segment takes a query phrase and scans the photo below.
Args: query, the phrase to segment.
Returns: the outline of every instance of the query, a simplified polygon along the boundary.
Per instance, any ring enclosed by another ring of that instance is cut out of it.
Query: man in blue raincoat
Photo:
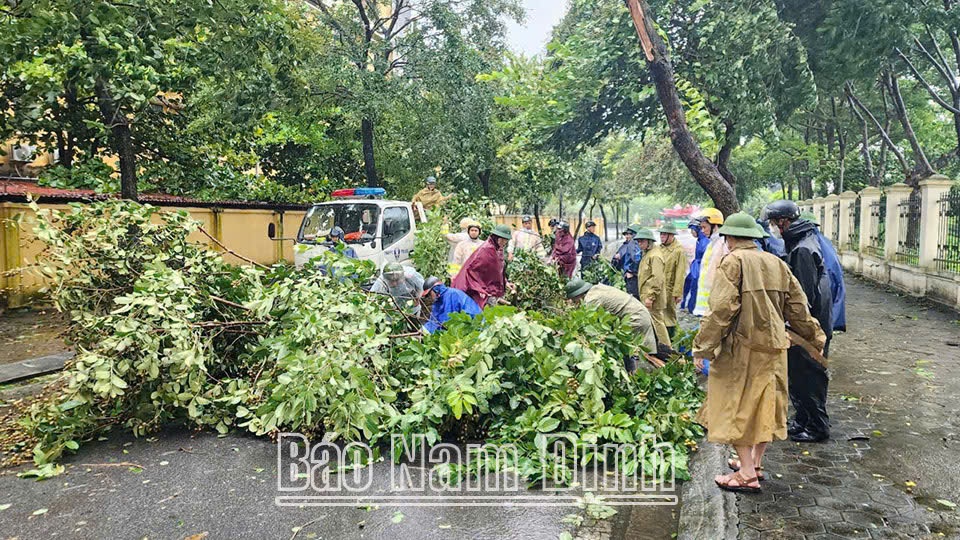
[[[612,260],[612,265],[617,269],[622,271],[625,280],[627,293],[639,299],[638,276],[640,260],[642,256],[642,252],[635,238],[637,231],[636,226],[632,225],[623,232],[624,238],[624,242],[617,251]]]
[[[432,276],[424,280],[422,297],[432,301],[432,307],[430,317],[422,329],[427,333],[432,333],[442,330],[444,324],[453,313],[463,312],[473,317],[481,313],[480,307],[463,291],[450,287],[445,286],[439,278]]]
[[[697,240],[693,259],[684,282],[683,295],[681,300],[680,309],[692,313],[696,305],[698,282],[703,258],[710,240],[701,230],[700,220],[695,218],[688,223],[688,228]]]
[[[801,217],[810,221],[817,227],[818,238],[823,254],[825,268],[830,278],[833,303],[832,310],[833,330],[840,331],[846,331],[845,318],[845,287],[843,277],[843,272],[839,257],[832,244],[822,233],[819,221],[813,213],[803,213]]]
[[[595,262],[602,250],[602,241],[596,233],[596,223],[592,220],[586,222],[586,231],[583,235],[579,237],[576,251],[581,254],[581,270],[585,269]]]

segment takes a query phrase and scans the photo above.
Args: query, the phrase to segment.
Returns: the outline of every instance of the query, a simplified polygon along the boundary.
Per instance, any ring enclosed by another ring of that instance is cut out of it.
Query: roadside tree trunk
[[[111,144],[119,159],[121,186],[121,198],[136,201],[138,198],[137,187],[136,155],[132,139],[131,129],[127,118],[119,108],[102,81],[97,81],[96,87],[99,111],[105,126],[109,128],[111,135]]]
[[[729,168],[729,162],[733,149],[737,143],[736,128],[732,120],[727,119],[723,121],[725,128],[725,132],[724,143],[718,153],[716,163],[718,171],[732,188],[736,190],[736,177]]]
[[[482,189],[484,197],[490,198],[490,180],[492,173],[491,169],[485,169],[479,173],[479,179]]]
[[[604,226],[603,229],[603,233],[604,243],[608,242],[607,220],[603,204],[600,204],[599,207]]]
[[[361,122],[362,149],[364,161],[364,166],[366,181],[368,187],[379,187],[379,181],[375,164],[374,145],[374,124],[372,120],[368,118],[363,118]]]
[[[740,210],[734,188],[722,175],[715,164],[705,156],[690,131],[686,123],[684,110],[678,95],[673,68],[665,45],[656,29],[651,11],[645,0],[624,0],[629,10],[644,52],[648,68],[655,83],[657,94],[665,113],[673,146],[693,177],[712,199],[716,207],[727,216]]]
[[[593,187],[589,187],[586,196],[578,212],[578,218],[575,230],[574,229],[573,235],[574,237],[578,236],[582,221],[583,221],[583,215],[586,207],[592,197]]]

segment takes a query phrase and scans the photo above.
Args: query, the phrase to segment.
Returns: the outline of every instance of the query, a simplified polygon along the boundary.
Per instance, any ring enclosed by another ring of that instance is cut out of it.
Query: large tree
[[[382,184],[376,160],[377,148],[413,147],[416,140],[377,142],[378,125],[391,122],[389,115],[405,119],[398,127],[398,135],[407,136],[416,128],[405,122],[431,123],[444,117],[435,107],[440,102],[454,110],[460,105],[477,106],[473,96],[455,91],[459,87],[470,87],[476,74],[484,70],[483,62],[489,60],[491,52],[500,53],[505,30],[504,17],[519,17],[522,13],[515,0],[468,0],[457,2],[446,0],[354,0],[339,2],[328,0],[308,0],[318,11],[319,26],[325,31],[333,31],[336,39],[324,60],[339,69],[342,83],[336,90],[338,102],[358,118],[366,183],[372,187]],[[453,120],[463,126],[462,116],[454,115]],[[421,163],[425,168],[441,165]],[[481,123],[486,115],[475,116]],[[455,101],[458,97],[467,98],[459,102]]]
[[[205,144],[204,132],[189,131],[190,121],[202,114],[194,98],[204,94],[208,102],[221,109],[240,112],[253,123],[284,94],[276,90],[290,86],[297,70],[292,68],[298,58],[290,52],[295,45],[288,32],[291,19],[281,2],[245,0],[180,0],[39,0],[9,3],[0,9],[0,55],[6,64],[0,86],[0,137],[14,136],[37,141],[48,148],[58,148],[63,164],[70,167],[78,157],[91,160],[113,155],[117,160],[123,198],[137,199],[139,175],[145,164],[175,163],[184,157],[184,150]],[[251,127],[235,114],[229,124],[235,134]],[[215,133],[222,138],[229,129],[222,128]],[[192,160],[191,168],[204,163]]]

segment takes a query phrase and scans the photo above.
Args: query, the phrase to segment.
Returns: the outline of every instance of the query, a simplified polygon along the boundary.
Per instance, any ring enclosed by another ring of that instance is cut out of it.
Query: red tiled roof
[[[34,181],[26,179],[5,179],[0,176],[0,201],[25,201],[29,195],[41,202],[85,202],[97,200],[104,200],[120,197],[115,193],[110,194],[100,193],[86,189],[63,189],[40,186]],[[228,200],[220,201],[205,201],[162,193],[141,193],[138,197],[140,202],[153,204],[161,206],[213,207],[270,209],[289,210],[308,208],[308,205],[299,204]]]

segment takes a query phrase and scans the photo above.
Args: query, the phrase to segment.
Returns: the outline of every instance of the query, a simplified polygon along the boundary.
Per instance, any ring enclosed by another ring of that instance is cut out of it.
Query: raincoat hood
[[[812,231],[816,232],[816,225],[810,221],[801,218],[793,222],[782,234],[783,239],[788,246],[794,245]]]

